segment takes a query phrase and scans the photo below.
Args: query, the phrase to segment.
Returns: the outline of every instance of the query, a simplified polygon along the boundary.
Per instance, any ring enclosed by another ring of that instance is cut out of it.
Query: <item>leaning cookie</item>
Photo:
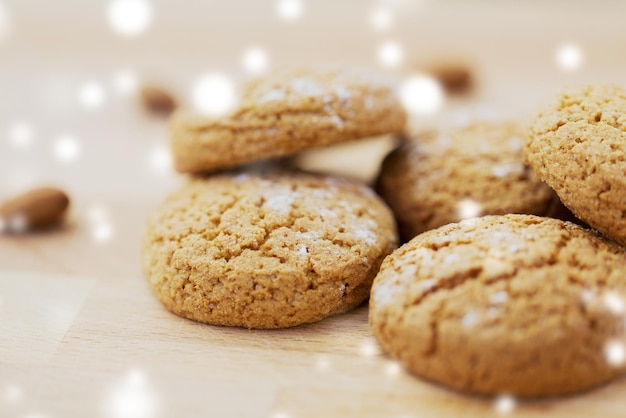
[[[577,216],[602,233],[622,244],[626,243],[626,89],[610,85],[573,88],[565,91],[545,107],[535,120],[525,148],[529,162],[539,176],[555,190],[564,204]]]
[[[568,222],[529,215],[484,216],[448,225],[420,235],[388,256],[373,284],[370,305],[370,325],[379,342],[412,373],[461,391],[480,394],[510,394],[526,397],[561,395],[582,391],[609,381],[626,371],[626,364],[613,353],[626,342],[623,298],[626,294],[626,254],[622,248],[590,231]]]
[[[377,190],[392,209],[398,221],[401,237],[407,241],[419,233],[450,223],[474,216],[514,213],[545,215],[550,209],[556,197],[553,191],[537,177],[526,164],[522,150],[526,132],[515,122],[477,122],[466,127],[447,129],[443,131],[424,133],[408,140],[386,157],[382,165],[377,182]]]
[[[385,77],[368,70],[346,69],[319,69],[315,70],[294,70],[281,73],[249,84],[245,89],[238,107],[230,113],[221,117],[213,117],[188,110],[181,110],[174,115],[171,121],[171,144],[175,168],[181,172],[209,172],[265,158],[289,155],[302,150],[381,134],[402,132],[406,121],[406,114],[394,93],[394,86]]]
[[[159,207],[149,223],[144,243],[143,254],[144,271],[156,295],[169,310],[183,317],[210,324],[254,328],[280,328],[318,321],[328,316],[346,311],[357,306],[368,297],[372,281],[384,257],[395,248],[397,241],[393,216],[381,200],[367,187],[359,183],[338,178],[302,173],[242,173],[221,175],[194,180],[172,195]]]

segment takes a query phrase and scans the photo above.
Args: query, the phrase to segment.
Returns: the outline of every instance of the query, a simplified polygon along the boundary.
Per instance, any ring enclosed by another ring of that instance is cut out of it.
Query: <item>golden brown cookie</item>
[[[526,397],[559,395],[581,391],[604,383],[626,371],[626,367],[614,350],[625,342],[624,299],[626,295],[626,254],[621,247],[575,224],[531,215],[502,215],[470,219],[421,234],[397,250],[385,260],[373,284],[370,302],[370,325],[379,342],[412,373],[461,391],[482,394],[506,393]]]
[[[150,220],[145,239],[143,253],[144,271],[157,296],[169,310],[183,317],[211,324],[257,328],[283,328],[316,321],[355,307],[368,297],[372,281],[384,257],[395,248],[397,241],[393,217],[390,211],[371,189],[359,183],[339,178],[300,173],[260,173],[226,174],[194,180],[166,199]]]
[[[546,214],[555,196],[553,191],[533,174],[531,169],[525,164],[522,149],[525,133],[519,125],[513,122],[477,122],[466,127],[449,129],[441,132],[427,132],[407,141],[387,156],[383,162],[377,183],[377,190],[394,212],[398,221],[401,237],[406,241],[420,233],[449,223],[476,216],[512,213]]]
[[[245,89],[238,107],[228,115],[216,118],[186,110],[175,113],[171,121],[171,142],[175,168],[181,172],[207,172],[229,167],[264,158],[288,155],[306,149],[388,133],[399,133],[403,131],[406,120],[405,111],[395,96],[392,85],[385,77],[367,70],[328,69],[324,70],[294,70],[281,73],[249,84]]]
[[[622,244],[626,244],[626,90],[618,86],[604,85],[572,88],[565,91],[545,107],[537,117],[531,129],[531,134],[525,148],[528,160],[539,176],[555,190],[564,204],[577,216],[599,231]]]

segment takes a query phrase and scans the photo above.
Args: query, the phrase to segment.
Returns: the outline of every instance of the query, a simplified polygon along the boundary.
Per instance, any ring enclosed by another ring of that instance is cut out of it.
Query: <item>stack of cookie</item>
[[[426,140],[391,155],[383,167],[378,187],[396,211],[406,238],[423,232],[386,258],[373,285],[370,306],[370,326],[382,346],[412,373],[459,390],[482,394],[512,394],[520,396],[545,396],[575,393],[604,383],[626,372],[626,298],[626,228],[626,90],[611,85],[567,90],[538,115],[524,144],[526,158],[539,177],[552,187],[568,208],[603,235],[569,222],[531,215],[491,215],[469,219],[432,229],[456,217],[450,197],[460,198],[459,188],[485,198],[475,214],[499,201],[508,207],[540,208],[549,203],[547,189],[519,167],[510,166],[506,172],[520,172],[518,179],[490,194],[485,186],[485,169],[498,178],[504,171],[480,157],[482,168],[467,169],[477,161],[476,152],[464,152],[475,161],[463,160],[458,152],[460,131],[455,132],[444,142],[456,144],[445,151],[441,141]],[[509,154],[504,141],[490,157]],[[449,184],[434,172],[457,180]],[[393,186],[408,191],[403,194],[393,194]],[[509,195],[522,186],[527,192]],[[484,129],[474,127],[464,134]],[[421,166],[411,168],[410,160]],[[410,180],[402,179],[409,172]],[[490,182],[495,187],[502,182]]]
[[[404,129],[407,115],[393,93],[393,85],[383,76],[367,70],[320,69],[315,71],[289,71],[246,85],[238,108],[227,115],[217,118],[181,110],[171,119],[174,165],[179,172],[195,174],[194,179],[164,202],[149,222],[143,252],[144,270],[155,293],[168,309],[181,316],[210,324],[259,328],[283,328],[311,322],[354,308],[368,298],[372,282],[383,260],[397,245],[397,232],[392,212],[369,187],[358,182],[332,176],[289,171],[255,171],[247,169],[218,173],[214,172],[266,158],[284,156],[306,149],[383,134],[400,134]]]
[[[184,187],[167,198],[149,222],[143,250],[144,270],[155,293],[167,308],[181,316],[210,324],[256,328],[283,328],[313,322],[355,307],[371,296],[369,325],[385,350],[416,375],[471,393],[543,396],[571,393],[601,384],[626,371],[626,365],[605,354],[625,341],[626,254],[620,244],[626,244],[626,159],[624,155],[626,92],[615,87],[589,88],[567,92],[538,117],[529,135],[515,122],[475,123],[466,127],[420,134],[406,140],[384,160],[375,186],[381,197],[363,183],[334,176],[282,170],[256,170],[240,166],[263,159],[290,155],[303,150],[383,134],[405,135],[406,115],[386,78],[366,70],[291,71],[248,84],[237,109],[220,118],[179,110],[172,118],[172,146],[176,170],[195,176]],[[581,219],[607,236],[556,218],[575,219],[559,199]],[[397,229],[406,243],[397,249]]]

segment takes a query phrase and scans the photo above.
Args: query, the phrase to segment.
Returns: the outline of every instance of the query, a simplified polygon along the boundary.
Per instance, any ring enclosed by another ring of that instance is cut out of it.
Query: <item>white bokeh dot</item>
[[[393,361],[388,363],[385,367],[385,374],[390,377],[395,377],[399,376],[402,372],[402,367],[400,363],[396,361]]]
[[[626,305],[624,299],[620,295],[615,292],[607,292],[603,297],[603,302],[607,309],[611,312],[616,315],[623,315],[626,311]]]
[[[118,94],[123,95],[128,95],[133,93],[136,91],[138,83],[136,74],[129,70],[119,70],[113,74],[112,83],[113,88]]]
[[[53,146],[53,155],[59,162],[68,163],[75,161],[80,156],[81,150],[81,146],[79,141],[74,135],[70,134],[62,134],[54,141]]]
[[[366,340],[360,344],[359,349],[359,354],[363,357],[369,358],[374,357],[380,354],[380,349],[377,343],[373,340]]]
[[[163,145],[160,145],[153,148],[149,153],[149,165],[154,171],[159,173],[163,173],[171,171],[172,165],[172,157],[169,148]]]
[[[462,220],[473,218],[481,216],[482,212],[482,206],[477,202],[469,198],[465,198],[457,203],[457,214],[459,219]]]
[[[128,373],[127,377],[127,381],[129,385],[137,387],[138,386],[142,386],[146,384],[148,380],[146,375],[145,374],[145,373],[138,369],[133,369]]]
[[[304,4],[303,0],[277,0],[276,5],[276,11],[279,16],[284,20],[290,22],[296,21],[301,18],[304,12]]]
[[[112,0],[109,4],[107,14],[109,23],[114,31],[119,34],[125,36],[135,36],[145,31],[150,25],[152,18],[152,5],[146,0]]]
[[[604,352],[605,358],[608,364],[615,367],[619,367],[623,366],[626,361],[626,347],[624,343],[620,341],[609,341],[604,348]]]
[[[229,76],[218,73],[212,73],[201,77],[194,83],[192,94],[192,101],[196,109],[201,112],[214,116],[218,116],[226,114],[235,107],[237,101],[235,85]]]
[[[104,416],[108,418],[151,418],[155,417],[158,410],[158,396],[151,387],[150,383],[143,372],[136,370],[131,370],[123,379],[119,380],[117,384],[112,387],[103,400]]]
[[[429,115],[437,112],[443,104],[444,98],[444,92],[439,82],[432,77],[424,75],[414,75],[404,81],[400,88],[400,99],[404,106],[408,112],[417,115]]]
[[[4,3],[0,2],[0,42],[10,34],[11,28],[11,18],[9,13]]]
[[[584,59],[584,55],[582,49],[578,45],[570,43],[563,45],[557,50],[556,57],[557,62],[560,68],[565,71],[574,71],[580,68],[582,64]]]
[[[509,395],[502,395],[497,398],[494,403],[494,407],[496,411],[500,414],[510,414],[516,408],[517,402],[513,396]]]
[[[390,9],[383,7],[379,7],[371,11],[369,18],[370,24],[372,28],[378,31],[383,31],[388,30],[392,26],[393,22],[393,15]]]
[[[8,384],[3,388],[2,395],[3,400],[8,403],[16,403],[20,401],[23,397],[23,393],[22,389],[18,386],[14,384]]]
[[[108,222],[100,222],[93,225],[92,230],[92,236],[95,241],[99,243],[104,243],[110,241],[113,235],[113,229],[112,225]]]
[[[94,205],[89,208],[87,212],[87,216],[90,222],[95,223],[106,222],[109,218],[109,214],[108,210],[105,206],[101,205]]]
[[[330,367],[331,363],[327,356],[318,356],[315,362],[315,368],[319,371],[327,371]]]
[[[11,144],[13,146],[16,148],[25,148],[29,146],[33,143],[35,136],[35,131],[34,127],[30,123],[23,121],[19,121],[12,124],[9,128],[8,133],[8,137]]]
[[[404,60],[405,53],[403,47],[396,42],[392,41],[387,41],[379,46],[378,51],[378,59],[381,64],[386,67],[391,68],[398,67]]]
[[[99,107],[104,103],[106,96],[105,90],[101,84],[94,81],[90,81],[85,83],[80,87],[79,92],[79,98],[80,102],[83,106],[87,108],[92,109]]]
[[[257,47],[251,47],[244,51],[242,58],[242,63],[244,68],[249,74],[256,75],[261,74],[267,71],[269,63],[268,55],[264,49]]]

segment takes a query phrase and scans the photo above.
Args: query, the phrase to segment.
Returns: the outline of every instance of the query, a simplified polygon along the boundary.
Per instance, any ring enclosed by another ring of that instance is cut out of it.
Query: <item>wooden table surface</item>
[[[390,38],[405,47],[404,64],[388,71],[404,77],[425,61],[460,55],[474,70],[480,82],[472,97],[450,101],[438,116],[416,118],[416,125],[435,125],[477,114],[525,119],[545,96],[566,84],[610,81],[626,84],[626,34],[623,2],[528,2],[514,7],[494,1],[466,2],[380,1],[395,12],[394,27],[384,32],[373,31],[368,23],[368,14],[375,4],[356,1],[309,1],[300,22],[285,23],[275,16],[274,2],[193,2],[153,1],[153,24],[144,34],[130,39],[114,34],[106,24],[104,2],[50,2],[0,1],[11,21],[10,33],[0,43],[0,199],[36,184],[54,184],[69,190],[73,203],[68,225],[60,230],[17,236],[0,235],[0,417],[35,418],[112,417],[258,417],[287,418],[332,416],[351,417],[485,417],[506,415],[507,400],[478,398],[457,394],[404,373],[392,359],[382,353],[367,325],[367,306],[309,325],[271,332],[208,326],[180,318],[166,311],[151,293],[140,269],[139,249],[146,218],[163,196],[186,180],[166,166],[166,124],[143,113],[132,96],[115,89],[115,75],[129,67],[139,79],[161,83],[186,100],[194,77],[218,70],[239,79],[246,77],[239,64],[242,49],[254,43],[268,49],[272,66],[329,61],[381,67],[376,58],[376,46]],[[523,417],[626,417],[626,378],[599,389],[563,399],[515,403],[509,415]],[[311,162],[333,169],[333,161],[345,161],[352,173],[370,178],[387,146],[379,142],[361,146],[361,154],[346,150],[311,157]],[[557,49],[568,41],[578,44],[585,55],[578,71],[562,71],[554,60]],[[106,92],[101,106],[91,110],[80,104],[79,91],[86,81],[98,83]],[[64,163],[58,160],[58,139],[69,135],[78,141],[77,159]],[[15,126],[22,126],[22,141],[16,137]],[[30,129],[30,136],[23,141],[24,126]],[[364,171],[358,162],[368,161]]]

